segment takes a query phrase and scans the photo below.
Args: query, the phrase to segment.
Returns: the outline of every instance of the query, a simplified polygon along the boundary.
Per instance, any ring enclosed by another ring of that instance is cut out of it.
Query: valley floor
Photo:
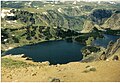
[[[6,82],[6,81],[10,82],[11,81],[28,82],[49,82],[53,79],[55,78],[60,80],[62,82],[107,82],[105,81],[112,82],[119,82],[120,80],[120,61],[114,61],[111,60],[107,61],[98,61],[89,63],[73,62],[67,64],[59,65],[41,65],[25,67],[14,68],[10,68],[4,67],[2,65],[2,82]],[[7,56],[1,58],[10,58],[12,59],[24,61],[31,64],[37,64],[37,63],[30,61],[26,61],[23,59],[19,57]]]

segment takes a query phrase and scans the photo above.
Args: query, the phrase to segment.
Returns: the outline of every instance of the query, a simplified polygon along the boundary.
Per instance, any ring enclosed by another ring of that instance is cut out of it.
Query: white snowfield
[[[1,17],[4,18],[6,16],[14,16],[14,14],[9,11],[11,10],[2,9],[1,13]]]

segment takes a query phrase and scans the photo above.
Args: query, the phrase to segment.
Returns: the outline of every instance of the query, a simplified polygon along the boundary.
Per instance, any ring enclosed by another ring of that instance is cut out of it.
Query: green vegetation
[[[73,39],[76,39],[74,40],[82,44],[86,45],[90,46],[88,45],[92,45],[93,41],[98,38],[103,38],[104,37],[101,31],[94,29],[93,30],[93,31],[89,33],[79,33],[79,36],[77,36]]]
[[[116,30],[106,29],[106,30],[105,34],[116,35],[120,35],[120,30]]]
[[[93,37],[89,37],[87,41],[86,40],[86,45],[89,46],[91,46],[93,41],[94,41],[94,38]]]
[[[10,68],[14,68],[25,67],[34,66],[36,65],[26,63],[26,62],[19,61],[6,58],[2,58],[1,61],[2,65],[1,63],[2,67]]]
[[[100,51],[100,47],[90,46],[86,46],[82,48],[81,51],[84,57],[88,57],[86,56],[92,53],[92,52],[95,53]]]

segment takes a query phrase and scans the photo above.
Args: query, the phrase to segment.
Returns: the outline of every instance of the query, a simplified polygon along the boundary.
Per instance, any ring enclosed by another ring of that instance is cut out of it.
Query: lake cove
[[[109,42],[111,41],[115,42],[119,37],[120,39],[120,35],[112,35],[104,34],[104,38],[102,38],[96,39],[93,43],[93,44],[98,46],[102,46],[106,48]]]

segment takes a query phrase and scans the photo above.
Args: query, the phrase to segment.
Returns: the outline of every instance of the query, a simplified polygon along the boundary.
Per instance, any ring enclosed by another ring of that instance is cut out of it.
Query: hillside
[[[120,30],[120,12],[118,11],[116,11],[116,13],[112,15],[109,19],[107,19],[103,25],[100,27],[107,29],[105,28],[109,28],[113,30]]]
[[[28,61],[29,65],[24,65],[26,63],[21,63],[23,66],[22,65],[17,67],[17,68],[15,67],[20,64],[19,63],[18,61],[23,61],[25,60],[21,58],[17,56],[18,57],[11,56],[7,56],[9,57],[4,57],[3,56],[2,61],[11,61],[10,67],[6,66],[5,67],[5,62],[3,63],[2,68],[2,82],[35,82],[68,82],[119,82],[120,80],[120,65],[119,67],[120,61],[100,61],[88,63],[75,62],[67,63],[69,64],[57,65],[50,65],[49,67],[48,63],[39,63],[29,66],[30,64],[34,64]],[[12,65],[12,61],[17,60],[16,63],[16,65],[14,65],[15,63],[15,61]],[[10,60],[11,57],[12,60]]]
[[[94,27],[100,30],[104,30],[108,29],[113,30],[120,30],[120,26],[119,28],[120,24],[120,14],[119,10],[118,10],[114,12],[113,13],[109,10],[102,10],[100,9],[96,10],[92,13],[91,14],[89,18],[87,18],[89,19],[84,22],[83,30],[80,32],[87,33],[92,31]],[[110,11],[111,13],[109,13]]]
[[[119,6],[119,3],[113,4],[102,2],[99,4],[95,2],[91,3],[83,2],[79,2],[75,5],[74,5],[71,3],[67,2],[63,4],[62,3],[56,4],[45,4],[41,2],[29,1],[21,2],[23,1],[15,1],[11,2],[3,1],[1,4],[2,17],[1,17],[2,37],[2,50],[5,51],[5,49],[10,47],[11,48],[25,45],[30,44],[41,42],[43,41],[54,40],[64,39],[68,37],[77,38],[74,36],[79,36],[80,34],[78,33],[83,32],[83,33],[87,32],[91,32],[94,28],[100,29],[99,30],[108,28],[118,30],[119,28],[119,14],[120,13],[115,10],[118,10]],[[111,25],[109,24],[112,24],[112,27],[110,27]],[[116,22],[114,25],[114,21]],[[115,13],[114,13],[115,11],[117,12]]]

